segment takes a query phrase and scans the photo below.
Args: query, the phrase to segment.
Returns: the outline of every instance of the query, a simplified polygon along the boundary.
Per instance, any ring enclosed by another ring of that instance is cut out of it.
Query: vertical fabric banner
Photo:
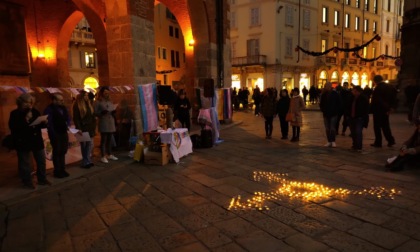
[[[157,87],[155,83],[141,85],[139,85],[138,88],[140,104],[140,108],[142,113],[143,127],[144,132],[156,130],[158,126],[158,119],[157,96]]]
[[[224,119],[231,119],[232,117],[232,107],[231,96],[232,92],[231,88],[225,88],[224,91]]]

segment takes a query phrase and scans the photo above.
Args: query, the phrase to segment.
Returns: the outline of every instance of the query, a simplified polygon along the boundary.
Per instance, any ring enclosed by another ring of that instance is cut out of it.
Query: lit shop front
[[[351,85],[360,86],[363,88],[367,86],[372,87],[372,83],[369,79],[369,76],[367,72],[361,72],[363,73],[355,72],[343,71],[340,76],[339,71],[332,71],[330,76],[329,73],[325,70],[323,70],[319,73],[317,82],[319,88],[323,88],[326,82],[331,82],[333,86],[334,87],[335,87],[340,84],[342,86],[344,82],[348,82]]]

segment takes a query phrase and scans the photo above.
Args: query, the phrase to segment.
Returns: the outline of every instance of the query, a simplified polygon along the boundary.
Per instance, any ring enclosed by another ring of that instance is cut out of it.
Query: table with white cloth
[[[180,128],[172,129],[170,128],[165,131],[161,131],[160,133],[161,143],[171,144],[170,145],[170,151],[172,155],[175,162],[178,163],[181,157],[185,156],[193,152],[192,149],[192,143],[187,128]]]

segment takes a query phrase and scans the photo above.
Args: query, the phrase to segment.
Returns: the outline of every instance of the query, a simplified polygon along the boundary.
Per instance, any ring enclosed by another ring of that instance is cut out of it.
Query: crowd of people
[[[388,147],[394,146],[396,142],[391,130],[389,116],[395,109],[397,105],[397,91],[395,87],[385,83],[381,74],[373,77],[373,89],[367,87],[363,89],[359,86],[344,82],[342,86],[338,84],[334,88],[331,82],[327,82],[319,93],[313,85],[308,91],[305,86],[302,90],[303,98],[300,94],[299,88],[294,88],[290,96],[287,89],[282,89],[277,100],[277,90],[273,88],[267,88],[263,91],[259,90],[258,85],[254,90],[252,97],[255,107],[254,112],[256,116],[260,115],[264,117],[265,139],[271,139],[273,131],[273,119],[278,116],[280,123],[281,139],[289,139],[289,125],[292,129],[292,136],[290,140],[295,142],[300,140],[300,129],[302,125],[302,111],[308,103],[306,99],[309,94],[309,104],[318,104],[323,117],[325,130],[326,142],[325,147],[337,148],[336,136],[340,134],[345,136],[348,128],[352,139],[352,145],[349,150],[356,152],[362,152],[363,142],[363,130],[369,126],[369,114],[372,114],[375,140],[369,145],[375,148],[383,148],[383,137],[387,142]],[[386,167],[393,172],[403,169],[403,164],[415,160],[420,161],[420,93],[412,103],[409,117],[416,127],[412,137],[404,143],[395,161],[387,163]]]
[[[93,139],[97,130],[100,134],[100,141],[101,163],[107,163],[111,160],[119,160],[113,153],[113,148],[117,145],[118,137],[117,132],[122,131],[126,132],[131,126],[133,114],[123,100],[118,112],[119,120],[117,120],[117,106],[110,100],[110,91],[108,87],[102,87],[97,94],[95,102],[93,93],[82,91],[75,97],[71,112],[65,105],[64,96],[60,93],[51,94],[51,103],[45,108],[43,115],[34,107],[35,97],[28,93],[20,95],[16,100],[17,108],[10,113],[9,122],[13,146],[17,153],[19,175],[25,187],[35,189],[31,174],[33,170],[32,156],[35,160],[38,185],[51,185],[46,176],[46,154],[44,141],[41,130],[46,127],[52,150],[53,177],[61,179],[70,175],[66,170],[66,157],[69,147],[69,132],[72,119],[75,128],[80,136],[87,132],[89,138],[80,141],[80,150],[82,158],[80,166],[86,170],[95,165],[92,160],[93,150]],[[128,135],[125,140],[120,139],[121,142],[129,142]]]
[[[68,131],[72,119],[79,134],[88,133],[90,140],[80,141],[81,161],[81,167],[88,169],[95,165],[92,160],[93,140],[97,129],[100,134],[100,162],[105,163],[118,159],[113,153],[113,148],[116,144],[118,137],[120,142],[129,142],[127,133],[131,126],[133,115],[126,102],[121,102],[120,119],[117,121],[117,106],[110,100],[110,91],[108,87],[102,87],[97,94],[95,102],[93,94],[82,90],[74,100],[71,113],[67,109],[64,103],[63,95],[59,93],[52,94],[50,103],[42,113],[47,116],[42,117],[40,112],[34,108],[35,97],[30,94],[22,94],[16,99],[17,108],[10,113],[9,124],[14,147],[17,153],[19,175],[25,187],[35,188],[32,179],[32,156],[35,161],[38,185],[47,185],[51,184],[46,177],[46,158],[44,142],[41,130],[46,127],[52,150],[53,176],[57,178],[64,178],[69,176],[66,167],[65,157],[69,147]],[[288,89],[281,90],[279,96],[276,88],[267,88],[261,91],[257,85],[253,92],[252,97],[255,106],[254,115],[264,117],[265,139],[272,139],[274,117],[278,116],[280,124],[281,139],[289,139],[289,128],[292,128],[292,136],[289,141],[295,142],[299,141],[303,118],[302,112],[307,104],[305,96],[310,95],[309,103],[318,102],[323,116],[327,143],[323,146],[333,148],[337,147],[336,137],[340,132],[341,125],[341,135],[345,135],[348,127],[352,138],[351,150],[361,153],[363,144],[363,129],[369,125],[369,114],[372,114],[375,139],[371,146],[377,148],[381,148],[383,143],[382,134],[390,147],[394,146],[396,142],[390,127],[389,116],[396,107],[396,89],[391,85],[385,84],[382,76],[378,75],[373,78],[374,90],[366,89],[344,82],[342,87],[339,83],[334,89],[331,83],[327,82],[318,97],[311,94],[311,89],[303,88],[301,97],[299,88],[294,88],[289,96]],[[392,171],[401,171],[407,162],[420,161],[420,93],[411,105],[409,118],[416,128],[411,138],[404,142],[397,155],[386,163],[386,167]],[[190,113],[191,105],[184,91],[180,90],[174,106],[174,120],[178,120],[180,124],[190,130]],[[233,108],[239,108],[238,102],[247,108],[248,102],[249,90],[244,86],[237,95],[235,87],[232,93],[232,99]],[[119,127],[121,134],[115,135]]]
[[[114,104],[111,98],[111,92],[109,87],[101,87],[96,94],[82,90],[73,100],[71,110],[67,109],[63,95],[59,93],[51,94],[51,102],[45,109],[42,116],[41,112],[34,108],[35,97],[28,93],[20,95],[16,100],[17,108],[10,113],[9,124],[13,146],[17,153],[19,174],[24,186],[32,189],[36,187],[32,180],[31,174],[33,170],[32,157],[36,160],[37,185],[51,185],[46,176],[46,161],[47,157],[41,129],[46,128],[52,149],[51,159],[53,166],[53,176],[58,179],[70,176],[66,169],[66,155],[69,149],[69,134],[72,121],[77,134],[82,138],[85,134],[83,141],[79,141],[81,157],[80,168],[89,169],[95,165],[92,158],[94,144],[93,139],[98,131],[100,135],[100,156],[99,161],[106,164],[119,159],[112,153],[117,146],[128,150],[130,146],[130,138],[136,135],[133,122],[134,115],[126,100],[121,100],[120,104]],[[181,89],[174,95],[173,114],[173,121],[181,127],[186,127],[190,132],[191,124],[190,111],[191,105],[185,91]],[[43,119],[38,122],[34,122],[39,118]]]

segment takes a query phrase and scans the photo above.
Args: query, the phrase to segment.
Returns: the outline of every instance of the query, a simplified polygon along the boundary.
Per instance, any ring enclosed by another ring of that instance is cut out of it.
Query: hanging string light
[[[301,51],[305,53],[306,54],[313,56],[320,56],[325,55],[332,51],[335,53],[342,52],[352,52],[353,56],[366,62],[371,62],[379,60],[390,59],[396,60],[395,63],[396,66],[400,66],[402,63],[401,58],[398,56],[394,56],[383,54],[373,58],[365,58],[359,55],[359,51],[374,41],[374,40],[379,41],[382,39],[379,35],[375,35],[374,37],[362,45],[351,48],[346,48],[334,47],[326,50],[322,52],[315,52],[306,50],[299,46],[295,47],[295,51]]]
[[[174,70],[170,70],[156,71],[157,74],[166,74],[171,73],[176,71],[175,68]]]
[[[367,62],[371,62],[379,60],[389,59],[393,59],[396,60],[401,58],[398,55],[397,57],[383,54],[378,56],[374,58],[365,58],[359,55],[358,52],[354,52],[352,55],[355,57]]]
[[[378,35],[375,35],[374,37],[362,45],[351,48],[345,48],[337,47],[333,47],[322,52],[315,52],[306,50],[299,46],[298,45],[295,49],[295,51],[301,51],[309,55],[314,56],[320,56],[325,55],[332,51],[334,51],[334,53],[341,52],[353,52],[355,53],[361,50],[365,47],[372,43],[375,40],[380,41],[381,39],[382,38]]]

